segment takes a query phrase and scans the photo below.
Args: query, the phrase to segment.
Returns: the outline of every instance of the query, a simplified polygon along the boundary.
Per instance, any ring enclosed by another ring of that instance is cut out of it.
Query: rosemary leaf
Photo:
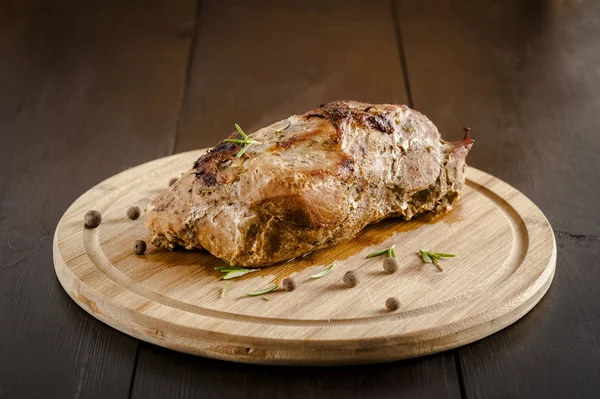
[[[243,139],[225,139],[224,142],[229,142],[239,144],[243,144],[243,146],[240,150],[236,156],[236,158],[240,158],[252,144],[261,144],[260,142],[253,139],[246,135],[238,124],[234,124],[236,129]]]
[[[236,123],[235,122],[235,127],[239,134],[246,140],[249,138],[243,131],[240,126]]]
[[[330,272],[334,266],[333,262],[332,264],[322,271],[314,275],[309,276],[314,279],[318,279],[323,277],[330,273]]]
[[[274,132],[279,133],[280,133],[284,131],[290,127],[291,123],[288,118],[287,123],[284,127],[283,127],[279,129],[278,129]]]
[[[241,270],[251,270],[236,266],[217,266],[219,267],[215,267],[214,270],[225,272]]]
[[[225,297],[226,293],[227,295],[228,286],[228,282],[225,282],[225,283],[221,291],[221,298]]]
[[[249,273],[251,273],[257,271],[257,269],[243,269],[241,270],[231,271],[226,273],[225,275],[221,277],[221,279],[226,280],[227,280],[243,276]]]
[[[262,297],[261,299],[265,301],[270,301],[270,297]]]
[[[419,249],[419,252],[422,258],[425,263],[431,263],[435,265],[440,271],[443,271],[443,269],[439,263],[439,260],[444,258],[448,258],[455,257],[455,254],[439,253],[430,252]]]
[[[367,258],[371,258],[379,256],[385,254],[389,254],[387,255],[395,258],[395,254],[394,247],[395,249],[395,244],[391,246],[391,247],[380,250],[367,255]]]
[[[388,253],[389,253],[389,248],[385,248],[387,249],[380,250],[367,255],[367,258],[370,258],[382,255]]]
[[[422,250],[419,250],[422,258],[425,263],[432,263],[432,259],[431,258],[427,252]]]
[[[246,151],[250,146],[252,144],[245,144],[243,148],[240,150],[236,156],[236,158],[240,158]]]
[[[221,272],[238,271],[256,271],[260,269],[249,269],[237,266],[233,266],[229,265],[227,266],[219,266],[214,268],[214,270],[221,271]]]
[[[391,247],[390,246],[389,255],[391,257],[396,258],[395,249],[394,250],[395,245]]]
[[[454,254],[438,253],[433,253],[434,257],[441,258],[443,257],[448,258],[455,257],[455,255]]]
[[[264,289],[248,293],[245,295],[252,296],[257,296],[261,295],[274,291],[278,288],[278,285],[275,285]]]
[[[249,269],[233,266],[219,266],[214,269],[224,274],[218,280],[227,280],[242,276],[249,273],[258,271],[260,269]]]
[[[245,144],[246,142],[246,140],[234,139],[225,139],[224,142],[228,142],[240,144]]]

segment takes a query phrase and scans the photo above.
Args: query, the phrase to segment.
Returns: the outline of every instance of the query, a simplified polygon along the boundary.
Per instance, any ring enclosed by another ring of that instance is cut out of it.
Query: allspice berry
[[[399,269],[399,263],[397,259],[393,257],[386,257],[383,263],[383,268],[387,273],[391,274],[397,272]]]
[[[387,309],[391,311],[393,311],[397,310],[400,306],[400,302],[397,298],[393,297],[391,297],[387,299],[385,304]]]
[[[168,184],[169,186],[170,187],[176,183],[179,179],[175,177],[170,179]]]
[[[95,210],[90,210],[85,214],[84,219],[85,224],[87,227],[94,228],[98,226],[101,222],[102,218],[100,212]]]
[[[293,291],[296,287],[296,282],[291,278],[284,278],[282,281],[283,288],[287,291]]]
[[[137,206],[133,206],[129,208],[128,209],[126,213],[128,218],[132,220],[134,220],[138,219],[141,213],[140,208]]]
[[[134,244],[133,251],[136,255],[140,255],[144,254],[147,248],[146,242],[142,240],[136,240]]]
[[[355,271],[349,271],[344,274],[343,278],[343,282],[346,286],[350,287],[354,287],[359,283],[359,279],[358,276]]]

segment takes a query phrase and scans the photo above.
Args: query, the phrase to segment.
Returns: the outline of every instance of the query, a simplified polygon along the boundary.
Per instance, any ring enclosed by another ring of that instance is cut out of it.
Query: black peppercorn
[[[127,214],[126,212],[128,218],[132,220],[135,220],[139,218],[141,212],[139,207],[137,206],[133,206],[129,208],[128,207]]]
[[[145,253],[147,246],[145,241],[141,240],[136,240],[134,244],[133,250],[136,255],[141,255]]]
[[[94,228],[98,226],[101,222],[102,218],[100,212],[95,210],[90,210],[85,214],[84,219],[85,225],[91,228]]]
[[[386,257],[386,258],[383,263],[383,268],[387,273],[391,274],[397,272],[399,269],[399,263],[397,259],[392,257]]]
[[[343,282],[346,286],[350,287],[354,287],[359,283],[359,279],[358,276],[355,271],[349,271],[344,274],[343,278]]]
[[[387,309],[391,311],[393,311],[397,310],[400,306],[400,302],[397,298],[393,297],[391,297],[387,299],[385,304]]]
[[[282,282],[283,288],[287,291],[293,291],[296,287],[296,282],[291,278],[284,278]]]
[[[170,187],[176,183],[179,179],[175,177],[171,179],[170,179],[168,184],[169,186]]]

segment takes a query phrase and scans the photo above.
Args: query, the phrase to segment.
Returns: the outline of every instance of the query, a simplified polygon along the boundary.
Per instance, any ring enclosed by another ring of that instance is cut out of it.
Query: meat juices
[[[345,241],[357,235],[367,224],[391,217],[401,217],[407,220],[423,212],[441,213],[450,210],[452,205],[460,196],[464,183],[465,158],[474,142],[466,135],[464,141],[449,143],[444,141],[433,123],[424,115],[405,106],[388,104],[374,105],[351,101],[337,101],[275,123],[248,135],[261,143],[251,145],[240,158],[235,158],[243,145],[223,141],[198,159],[191,170],[185,173],[176,184],[158,196],[147,208],[146,224],[152,235],[153,244],[170,249],[180,246],[190,249],[203,248],[233,265],[248,266],[267,266]],[[241,138],[236,131],[229,139]]]

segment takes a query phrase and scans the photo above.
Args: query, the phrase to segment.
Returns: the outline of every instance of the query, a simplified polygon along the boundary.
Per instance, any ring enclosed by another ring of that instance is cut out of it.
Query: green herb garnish
[[[288,118],[287,123],[284,127],[283,127],[279,129],[278,129],[274,132],[279,133],[280,133],[286,130],[291,124],[291,123]]]
[[[270,301],[270,297],[262,297],[261,299],[265,301]]]
[[[368,255],[367,254],[367,258],[371,258],[385,254],[386,254],[391,257],[396,258],[395,252],[394,247],[395,249],[395,244],[391,246],[391,247],[374,252]]]
[[[260,142],[253,139],[244,133],[242,129],[241,129],[239,125],[235,124],[235,127],[240,135],[241,135],[243,139],[226,139],[223,141],[228,142],[240,144],[243,144],[243,148],[239,151],[236,157],[239,158],[243,155],[246,150],[253,144],[261,144]]]
[[[330,272],[334,266],[333,262],[332,264],[322,271],[314,275],[309,276],[314,279],[318,279],[323,277],[330,273]]]
[[[227,295],[228,286],[228,282],[225,282],[225,283],[221,291],[221,298],[225,297],[226,293]]]
[[[275,285],[268,288],[252,292],[246,294],[246,295],[251,296],[257,296],[261,295],[274,291],[278,288],[278,285]]]
[[[220,277],[220,280],[227,280],[239,277],[249,273],[258,271],[260,269],[248,269],[239,267],[229,266],[221,266],[219,267],[215,267],[215,270],[225,273]]]
[[[443,271],[443,268],[440,266],[438,261],[443,258],[448,258],[455,257],[455,255],[453,254],[441,253],[437,253],[425,251],[420,249],[419,252],[424,262],[427,263],[433,264],[440,270],[438,271]]]

